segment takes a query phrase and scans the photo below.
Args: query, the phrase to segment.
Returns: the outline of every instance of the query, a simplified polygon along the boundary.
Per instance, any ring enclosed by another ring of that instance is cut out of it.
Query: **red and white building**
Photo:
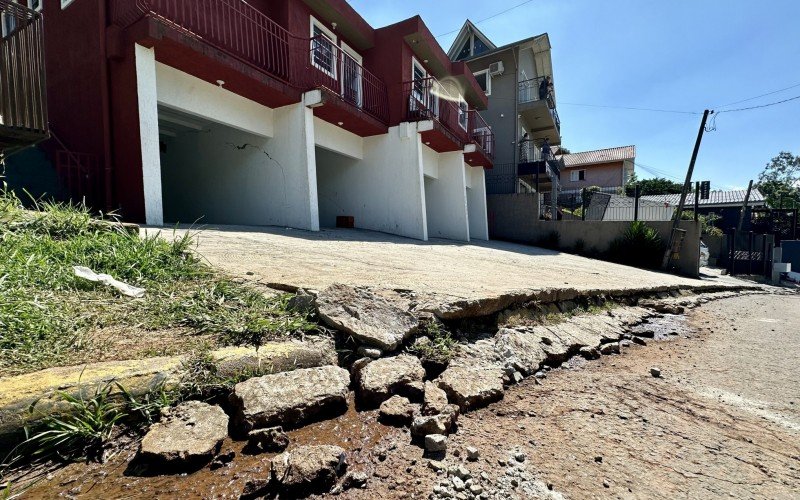
[[[52,160],[73,195],[85,197],[98,208],[118,210],[125,219],[156,225],[186,223],[273,225],[312,230],[335,226],[337,216],[353,216],[356,227],[421,239],[439,237],[464,241],[488,238],[484,170],[492,167],[493,134],[477,112],[487,107],[487,98],[465,64],[451,61],[419,16],[376,30],[344,0],[66,0],[44,3],[47,80]]]

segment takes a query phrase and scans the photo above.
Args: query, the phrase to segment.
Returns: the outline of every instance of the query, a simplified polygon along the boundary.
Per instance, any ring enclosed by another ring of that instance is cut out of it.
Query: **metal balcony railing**
[[[0,137],[0,150],[7,146],[23,146],[27,143],[31,144],[47,136],[48,130],[42,19],[41,14],[11,0],[0,0],[0,23],[2,37],[0,41],[0,128],[4,137]]]
[[[546,168],[551,178],[560,178],[561,171],[564,167],[564,163],[561,156],[556,156],[551,153],[543,154],[541,147],[537,145],[533,139],[525,139],[518,142],[519,154],[519,163],[539,162],[546,161]]]
[[[469,110],[469,129],[473,142],[481,148],[486,156],[490,159],[493,159],[494,153],[495,134],[480,114],[475,110]]]
[[[432,76],[426,78],[404,82],[403,89],[405,108],[405,116],[408,121],[435,120],[462,146],[471,142],[471,135],[468,131],[469,127],[468,110],[466,103],[455,98],[447,92],[441,84]]]
[[[537,77],[519,82],[518,87],[518,103],[524,103],[536,101],[546,101],[550,109],[555,109],[555,103],[552,92],[552,89],[544,83],[545,77]]]
[[[276,79],[302,91],[324,87],[384,123],[388,123],[387,89],[384,83],[336,46],[333,42],[324,37],[308,38],[294,36],[256,8],[241,0],[111,0],[111,20],[116,25],[125,29],[146,16],[155,18],[263,72]]]

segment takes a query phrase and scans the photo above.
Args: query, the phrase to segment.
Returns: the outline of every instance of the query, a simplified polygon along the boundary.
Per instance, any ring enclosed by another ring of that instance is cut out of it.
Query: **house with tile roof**
[[[560,155],[563,165],[561,176],[562,192],[574,192],[590,186],[596,186],[607,189],[618,188],[625,186],[633,175],[635,167],[636,147],[632,145],[630,146],[618,147]]]

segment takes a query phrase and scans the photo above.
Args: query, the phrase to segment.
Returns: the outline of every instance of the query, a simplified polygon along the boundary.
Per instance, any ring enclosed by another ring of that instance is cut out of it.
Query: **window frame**
[[[481,74],[485,74],[486,76],[486,90],[484,91],[485,95],[490,96],[491,94],[491,82],[492,78],[489,72],[489,71],[488,67],[487,69],[476,72],[472,75],[476,77],[477,80],[477,76]]]
[[[28,8],[37,12],[42,12],[43,8],[44,0],[38,0],[38,2],[38,6],[36,7],[33,6],[33,2],[37,0],[27,0],[27,4]]]
[[[337,37],[333,31],[328,28],[320,21],[313,16],[310,16],[310,42],[311,46],[310,57],[312,66],[321,71],[335,80],[337,79],[337,70],[338,62],[337,51],[339,50]],[[330,70],[319,64],[315,61],[315,57],[317,49],[314,44],[317,43],[315,39],[315,27],[318,28],[322,35],[330,42],[332,50],[331,59],[331,68]]]
[[[61,9],[63,10],[70,6],[74,1],[75,0],[61,0]]]
[[[570,171],[570,182],[576,182],[585,181],[586,179],[586,169],[578,169]]]
[[[340,48],[344,57],[347,57],[354,61],[357,65],[357,83],[358,107],[363,106],[363,57],[351,47],[342,40]],[[343,74],[341,79],[342,95],[345,95],[345,88],[346,84],[345,79],[345,75]]]

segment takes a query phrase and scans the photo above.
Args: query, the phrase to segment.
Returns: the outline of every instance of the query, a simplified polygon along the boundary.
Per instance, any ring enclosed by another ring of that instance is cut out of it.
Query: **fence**
[[[27,138],[33,141],[46,136],[48,131],[46,98],[42,16],[38,13],[10,0],[0,0],[0,18],[2,22],[2,38],[0,42],[0,127],[3,131],[3,137],[8,136],[25,143]],[[0,137],[0,143],[5,143],[4,139]]]
[[[726,235],[718,264],[725,267],[730,275],[762,275],[771,279],[773,265],[772,261],[773,251],[775,247],[775,236],[770,234],[760,234],[750,231],[738,231],[734,229]]]

